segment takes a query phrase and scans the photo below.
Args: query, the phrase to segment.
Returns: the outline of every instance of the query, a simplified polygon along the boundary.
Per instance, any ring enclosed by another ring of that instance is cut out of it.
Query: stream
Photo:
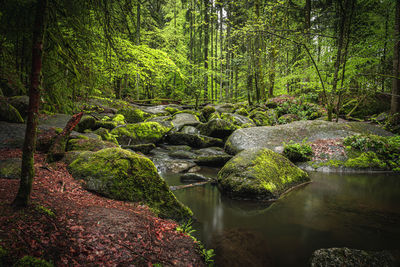
[[[400,175],[386,174],[340,174],[310,173],[312,183],[293,191],[281,199],[270,205],[261,203],[233,200],[227,198],[221,195],[217,187],[210,184],[174,191],[177,198],[192,209],[197,220],[192,227],[197,231],[192,234],[204,243],[206,247],[215,249],[216,253],[215,262],[217,266],[306,266],[313,251],[320,248],[337,247],[345,247],[369,250],[399,249],[400,237]],[[175,174],[163,173],[162,175],[169,185],[180,185],[179,175]],[[216,177],[217,169],[203,168],[202,174],[209,177]]]

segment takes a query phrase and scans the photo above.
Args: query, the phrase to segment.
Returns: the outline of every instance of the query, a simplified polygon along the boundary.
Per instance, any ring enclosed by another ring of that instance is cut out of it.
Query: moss
[[[105,121],[109,121],[112,119],[108,116],[105,116],[100,120]]]
[[[45,260],[38,258],[37,258],[30,256],[24,256],[24,257],[18,260],[14,265],[14,267],[53,267],[54,265],[50,263]]]
[[[195,119],[199,121],[199,119],[200,115],[201,117],[201,112],[196,111],[192,110],[181,110],[183,111],[179,111],[174,114],[175,117],[177,114],[186,113],[194,115],[197,118]]]
[[[14,179],[18,179],[20,178],[21,170],[21,159],[17,158],[8,158],[10,159],[0,160],[0,177],[5,178]]]
[[[375,152],[369,151],[367,152],[363,152],[359,157],[355,158],[348,159],[344,164],[345,167],[354,168],[374,168],[385,169],[388,167],[386,163],[380,159],[378,157]]]
[[[165,108],[164,110],[170,114],[172,115],[176,113],[177,112],[179,112],[179,109],[172,107],[165,107]]]
[[[102,138],[102,140],[111,142],[117,145],[119,145],[118,141],[117,140],[115,135],[111,134],[110,134],[108,130],[104,128],[100,128],[93,132],[98,135]]]
[[[96,121],[95,123],[95,127],[93,129],[103,128],[111,130],[118,126],[118,123],[114,121],[105,121],[99,120],[101,121]]]
[[[196,127],[200,130],[200,133],[207,136],[223,138],[228,136],[234,131],[238,128],[238,127],[228,121],[221,119],[212,119],[214,120],[210,120],[205,124],[201,124]]]
[[[16,108],[11,105],[4,100],[0,100],[0,120],[3,120],[8,122],[17,123],[23,123],[24,121],[19,112]]]
[[[274,198],[278,198],[281,194],[292,186],[309,180],[307,173],[301,170],[294,165],[287,159],[271,150],[265,149],[256,149],[246,150],[240,153],[233,158],[222,168],[218,174],[218,183],[223,192],[234,198],[246,198],[264,200]]]
[[[201,148],[211,147],[216,146],[220,147],[223,146],[223,142],[221,139],[195,134],[189,134],[178,132],[174,133],[171,133],[166,136],[166,140],[169,144],[176,145],[187,145],[192,147]]]
[[[122,144],[136,144],[151,143],[155,143],[162,139],[165,134],[171,129],[164,126],[159,123],[155,122],[144,122],[142,123],[130,124],[120,127],[118,127],[112,130],[110,133],[117,136],[117,140]]]
[[[118,123],[119,124],[125,124],[125,118],[123,114],[118,114],[114,116],[112,120],[113,121]]]
[[[301,143],[296,143],[292,141],[291,140],[288,144],[284,143],[284,146],[283,155],[293,162],[298,162],[307,161],[311,160],[311,155],[312,157],[313,153],[311,146],[303,140],[303,142]]]
[[[216,119],[220,119],[221,117],[219,113],[218,112],[214,112],[212,113],[211,113],[208,119],[209,120]]]
[[[215,113],[216,111],[215,107],[210,105],[208,105],[202,108],[204,109],[201,110],[201,114],[205,119],[206,121],[210,119],[211,114]]]
[[[236,113],[243,116],[249,116],[249,114],[247,110],[243,107],[240,108],[234,112]]]
[[[90,129],[90,130],[94,128],[96,124],[96,120],[95,118],[91,116],[86,115],[84,116],[83,116],[78,124],[75,129],[77,131],[83,133],[85,130]]]
[[[166,183],[159,175],[156,168],[151,160],[145,157],[129,151],[118,148],[109,148],[96,152],[85,152],[78,156],[78,158],[69,165],[68,169],[75,178],[85,180],[87,188],[114,199],[138,202],[144,202],[150,206],[155,213],[162,217],[184,220],[192,216],[191,210],[178,201],[169,189]]]
[[[151,116],[150,114],[142,111],[142,110],[135,108],[125,108],[118,111],[118,114],[122,114],[124,116],[127,123],[134,123],[143,122],[143,121]]]
[[[35,209],[39,212],[53,218],[55,217],[55,213],[52,210],[41,205],[37,205],[36,207],[35,205]]]
[[[106,141],[99,140],[91,138],[87,139],[70,139],[67,144],[67,151],[97,151],[106,148],[112,147],[116,147],[118,146],[114,143]]]
[[[257,111],[250,115],[250,117],[254,122],[257,126],[266,126],[270,125],[270,122],[268,116],[263,112],[261,111]]]

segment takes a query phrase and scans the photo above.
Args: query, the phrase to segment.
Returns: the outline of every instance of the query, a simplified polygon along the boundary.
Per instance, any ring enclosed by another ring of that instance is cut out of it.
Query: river
[[[400,249],[400,176],[385,174],[338,174],[310,173],[312,182],[306,186],[293,191],[278,201],[272,204],[233,200],[221,195],[217,187],[210,184],[186,189],[178,190],[174,192],[177,198],[192,209],[197,221],[192,225],[196,231],[194,235],[205,244],[207,248],[214,248],[217,254],[215,260],[217,266],[306,266],[313,251],[320,248],[337,247],[346,247],[369,250]],[[161,174],[171,186],[180,184],[177,174]],[[216,177],[217,169],[204,169],[203,174],[210,177]]]

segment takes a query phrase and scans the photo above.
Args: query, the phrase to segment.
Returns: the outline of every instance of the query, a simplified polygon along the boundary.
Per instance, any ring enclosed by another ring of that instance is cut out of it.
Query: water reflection
[[[258,261],[251,261],[254,257],[262,259],[267,254],[274,266],[305,266],[313,250],[325,247],[340,247],[344,246],[361,249],[376,250],[399,248],[400,234],[400,178],[393,175],[352,175],[323,174],[313,173],[311,176],[313,183],[292,192],[284,198],[270,205],[251,202],[236,201],[223,197],[215,186],[210,185],[175,191],[177,198],[190,207],[199,221],[193,226],[198,230],[196,234],[208,247],[218,248],[217,261],[221,266],[231,266],[227,258],[231,259],[249,266],[260,266]],[[230,253],[230,247],[224,244],[230,239],[232,243],[237,242],[243,246],[243,251],[239,253]],[[166,175],[166,181],[173,181],[174,177]],[[232,237],[238,235],[237,240]]]

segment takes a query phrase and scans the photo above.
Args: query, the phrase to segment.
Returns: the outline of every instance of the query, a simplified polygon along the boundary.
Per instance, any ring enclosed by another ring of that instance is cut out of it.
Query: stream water
[[[271,205],[251,202],[231,200],[220,194],[217,187],[210,184],[174,191],[176,197],[192,209],[197,220],[193,225],[196,230],[194,235],[204,243],[207,248],[215,248],[217,255],[214,262],[219,266],[306,266],[313,251],[320,248],[337,247],[346,247],[369,250],[400,249],[400,176],[383,174],[342,174],[310,173],[312,183],[296,190]],[[178,175],[170,174],[162,174],[170,186],[180,184]],[[216,176],[217,169],[207,169],[202,173],[208,176]]]

